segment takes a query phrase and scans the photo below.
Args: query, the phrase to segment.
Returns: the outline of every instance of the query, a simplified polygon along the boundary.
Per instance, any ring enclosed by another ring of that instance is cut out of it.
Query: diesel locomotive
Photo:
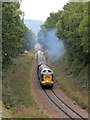
[[[49,67],[46,62],[46,60],[42,51],[40,50],[38,51],[37,52],[37,62],[38,66],[37,67],[37,71],[38,77],[40,81],[40,83],[43,89],[46,85],[47,86],[50,87],[52,90],[53,84],[53,72]]]

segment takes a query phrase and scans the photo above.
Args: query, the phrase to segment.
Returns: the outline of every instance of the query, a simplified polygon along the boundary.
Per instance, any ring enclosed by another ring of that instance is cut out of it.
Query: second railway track
[[[81,120],[86,120],[86,118],[85,118],[81,115],[78,113],[68,105],[59,97],[58,96],[53,90],[45,90],[44,88],[44,91],[47,97],[53,102],[56,107],[58,107],[58,109],[62,111],[66,116],[69,116],[67,117],[73,120],[77,119],[78,117],[80,120],[83,119]]]

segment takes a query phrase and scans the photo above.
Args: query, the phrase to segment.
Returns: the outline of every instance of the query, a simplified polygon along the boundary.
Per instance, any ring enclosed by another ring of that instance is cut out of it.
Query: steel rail
[[[60,107],[53,99],[49,96],[45,90],[44,91],[45,93],[50,100],[56,105],[59,109],[60,110],[66,114],[67,116],[73,120],[75,119],[71,117],[73,116],[71,116]]]
[[[84,120],[87,120],[79,114],[68,105],[60,98],[59,98],[53,90],[51,90],[56,97],[65,105],[72,111],[76,114],[81,118]]]

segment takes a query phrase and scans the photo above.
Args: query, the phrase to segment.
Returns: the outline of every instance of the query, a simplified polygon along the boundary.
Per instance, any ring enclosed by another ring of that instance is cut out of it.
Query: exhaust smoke
[[[50,30],[44,29],[42,29],[38,34],[38,41],[42,46],[44,50],[48,50],[48,59],[50,62],[54,62],[64,54],[65,52],[64,46],[62,41],[56,37],[56,33],[57,29],[55,28],[53,29],[48,29]]]

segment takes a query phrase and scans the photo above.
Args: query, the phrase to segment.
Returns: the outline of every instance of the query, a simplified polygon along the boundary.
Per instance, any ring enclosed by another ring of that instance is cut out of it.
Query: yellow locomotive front
[[[53,86],[53,71],[49,69],[45,70],[44,69],[41,73],[41,77],[40,81],[42,86],[48,86],[52,88]]]

